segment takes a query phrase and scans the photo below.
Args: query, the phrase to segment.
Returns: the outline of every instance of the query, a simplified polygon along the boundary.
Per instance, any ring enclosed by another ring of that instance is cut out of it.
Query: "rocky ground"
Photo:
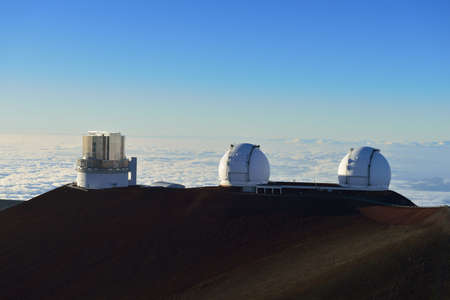
[[[256,197],[243,195],[218,188],[177,190],[128,188],[111,191],[85,191],[62,187],[0,213],[0,299],[313,299],[450,299],[450,215],[448,207],[434,208],[368,206],[322,214],[310,206],[320,207],[329,203],[302,202],[273,197]]]

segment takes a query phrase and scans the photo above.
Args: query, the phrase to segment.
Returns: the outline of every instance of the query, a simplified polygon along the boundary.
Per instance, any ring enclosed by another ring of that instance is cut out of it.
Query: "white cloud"
[[[77,157],[79,137],[50,136],[42,137],[26,136],[0,135],[0,199],[16,199],[25,200],[61,185],[75,180],[74,165]]]
[[[127,156],[138,156],[138,183],[147,184],[161,180],[180,183],[189,186],[217,185],[217,167],[219,160],[230,143],[247,142],[259,143],[271,162],[271,180],[298,181],[337,182],[336,172],[339,162],[350,148],[369,144],[380,149],[388,159],[392,168],[393,177],[391,188],[405,195],[420,205],[431,205],[450,204],[450,145],[435,143],[392,143],[369,141],[346,142],[323,139],[310,139],[234,140],[227,138],[144,138],[128,137],[127,142]],[[66,183],[72,182],[76,180],[75,161],[80,156],[81,146],[81,136],[38,136],[0,135],[0,199],[28,199]]]

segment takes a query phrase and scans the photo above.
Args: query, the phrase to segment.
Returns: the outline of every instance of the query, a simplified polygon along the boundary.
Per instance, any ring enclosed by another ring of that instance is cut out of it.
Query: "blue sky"
[[[1,106],[0,133],[57,133],[78,134],[91,129],[119,130],[129,135],[164,136],[228,136],[354,139],[409,140],[450,140],[450,1],[445,1],[112,1],[0,1],[0,102]]]

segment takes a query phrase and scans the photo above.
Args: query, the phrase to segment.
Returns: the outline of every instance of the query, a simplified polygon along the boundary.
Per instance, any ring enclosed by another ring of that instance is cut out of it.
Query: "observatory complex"
[[[430,295],[437,299],[446,299],[450,292],[445,286],[450,277],[449,208],[445,207],[418,208],[409,199],[389,189],[391,174],[389,163],[379,150],[369,147],[350,149],[340,162],[336,161],[337,176],[334,183],[280,182],[270,180],[270,163],[260,146],[248,143],[231,145],[226,150],[218,166],[219,185],[187,188],[180,184],[159,181],[149,185],[136,185],[136,158],[128,159],[125,154],[125,137],[118,133],[92,131],[83,137],[82,158],[77,161],[77,184],[67,184],[1,212],[0,229],[2,252],[0,256],[1,299],[87,299],[234,299],[283,299],[287,297],[299,299],[412,299],[430,299]]]
[[[338,199],[345,199],[349,197],[356,197],[360,199],[375,199],[382,202],[390,198],[409,205],[409,200],[398,194],[389,190],[391,175],[391,170],[388,162],[378,149],[370,147],[363,147],[356,149],[350,149],[349,153],[345,155],[338,167],[338,180],[339,184],[331,183],[285,182],[278,182],[270,181],[270,166],[267,158],[258,145],[245,144],[232,145],[225,153],[219,163],[218,172],[220,185],[224,187],[234,187],[244,192],[250,192],[267,195],[294,195],[302,197],[311,197],[324,198],[323,192],[327,192],[327,197]]]
[[[136,185],[136,177],[137,159],[133,156],[129,161],[125,155],[125,137],[119,133],[112,133],[100,131],[89,131],[87,135],[82,137],[82,158],[77,161],[76,170],[77,168],[77,186],[88,189],[101,189],[119,187],[126,187],[132,185]]]
[[[219,186],[216,193],[237,193],[246,197],[273,197],[275,201],[281,201],[287,205],[291,201],[299,201],[312,208],[319,207],[319,203],[327,203],[328,208],[333,207],[337,211],[341,209],[333,206],[349,207],[371,204],[384,205],[398,205],[415,206],[412,202],[403,196],[389,189],[391,177],[391,170],[388,162],[378,149],[370,147],[352,148],[342,159],[337,169],[337,183],[288,182],[270,181],[270,163],[260,146],[248,143],[242,143],[229,146],[220,160],[218,168]],[[76,186],[86,189],[103,189],[132,186],[136,185],[136,158],[127,159],[125,152],[125,137],[118,133],[111,133],[100,131],[90,131],[83,139],[83,157],[77,161],[77,179]],[[183,189],[187,192],[184,185],[162,181],[158,181],[150,185],[139,187],[145,189],[161,189],[166,190]],[[319,212],[326,209],[321,206]]]

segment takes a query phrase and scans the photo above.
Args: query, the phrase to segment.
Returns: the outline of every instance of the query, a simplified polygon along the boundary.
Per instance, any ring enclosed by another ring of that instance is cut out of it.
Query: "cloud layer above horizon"
[[[366,141],[345,142],[314,139],[305,140],[301,139],[239,140],[230,140],[226,138],[145,138],[129,137],[127,141],[127,156],[138,156],[138,184],[149,184],[159,180],[181,183],[189,187],[212,185],[218,185],[217,170],[218,162],[230,143],[247,142],[259,143],[271,162],[271,180],[323,182],[337,182],[336,175],[338,164],[349,148],[367,145],[379,148],[389,161],[392,169],[392,179],[390,188],[413,200],[416,204],[425,206],[450,205],[450,142],[420,143],[393,143]],[[27,200],[64,184],[72,182],[76,180],[75,162],[81,153],[81,138],[77,136],[50,135],[46,136],[18,135],[0,135],[0,199],[10,199]]]

